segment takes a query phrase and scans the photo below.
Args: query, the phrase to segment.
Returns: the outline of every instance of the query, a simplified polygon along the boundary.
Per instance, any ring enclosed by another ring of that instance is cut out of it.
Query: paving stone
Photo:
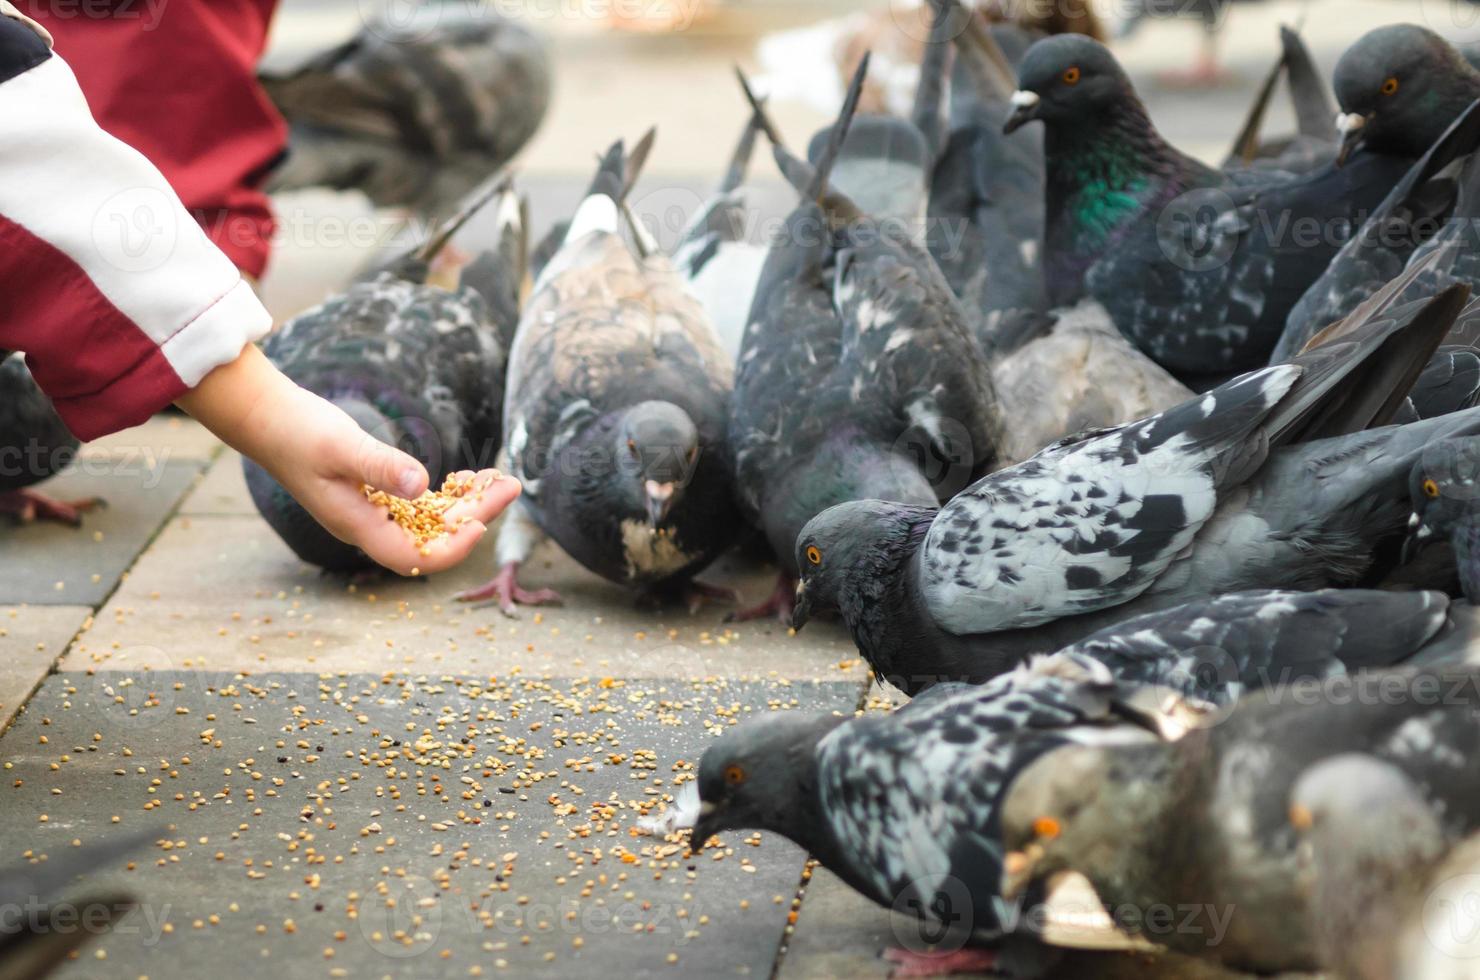
[[[106,456],[80,457],[71,469],[37,487],[42,492],[61,498],[103,497],[108,506],[84,515],[82,528],[71,528],[48,521],[19,527],[0,520],[0,551],[8,559],[0,564],[0,602],[69,605],[99,605],[163,523],[203,467],[203,460],[182,458],[150,460],[142,454],[123,457]]]
[[[93,610],[85,606],[0,606],[0,730],[4,729],[24,701],[39,684]]]
[[[133,871],[103,867],[88,888],[127,889],[142,907],[60,973],[61,977],[186,977],[285,969],[291,977],[467,976],[476,965],[484,976],[524,976],[538,968],[563,977],[658,976],[769,976],[802,872],[803,853],[778,836],[724,835],[723,846],[690,858],[680,843],[630,833],[637,819],[685,779],[715,730],[768,705],[849,711],[857,695],[853,684],[719,682],[624,679],[596,682],[407,676],[104,671],[51,676],[0,743],[6,773],[0,861],[8,862],[159,825],[162,844],[142,850]]]
[[[512,621],[490,605],[472,607],[452,601],[454,592],[475,585],[492,572],[492,536],[463,566],[441,575],[416,579],[382,578],[356,586],[300,563],[258,517],[188,517],[173,519],[62,663],[65,670],[117,667],[236,669],[507,671],[517,667],[532,675],[775,676],[851,681],[861,687],[867,671],[846,633],[834,624],[816,623],[800,639],[774,621],[726,626],[721,620],[728,606],[710,605],[691,616],[684,608],[639,609],[628,592],[585,571],[547,542],[527,566],[527,585],[555,587],[566,597],[566,607],[524,611]],[[774,584],[774,570],[736,558],[726,558],[704,575],[706,581],[735,586],[748,601],[758,601]]]
[[[143,467],[155,466],[171,459],[210,460],[223,448],[222,444],[208,429],[186,416],[171,411],[155,416],[141,425],[112,434],[84,445],[80,454],[83,460],[100,458],[135,460]]]
[[[183,515],[255,515],[256,511],[249,494],[243,473],[240,454],[229,449],[222,452],[209,467],[197,485],[189,492],[180,506],[179,513]]]

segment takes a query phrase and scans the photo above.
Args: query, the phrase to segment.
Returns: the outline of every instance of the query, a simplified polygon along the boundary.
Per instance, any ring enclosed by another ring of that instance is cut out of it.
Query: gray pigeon
[[[1469,107],[1403,178],[1291,310],[1284,331],[1272,354],[1273,363],[1288,359],[1303,349],[1320,330],[1344,317],[1377,288],[1414,264],[1428,262],[1427,272],[1415,279],[1399,299],[1420,299],[1453,282],[1480,285],[1480,261],[1474,250],[1473,231],[1480,212],[1480,104]]]
[[[1002,126],[1012,111],[1013,69],[997,38],[1011,28],[989,28],[952,0],[947,0],[945,20],[936,26],[947,30],[956,51],[944,143],[937,149],[929,186],[927,241],[929,250],[964,306],[978,318],[978,337],[989,358],[1016,347],[1019,336],[1047,307],[1039,264],[1044,223],[1042,139],[1036,132],[1003,133]],[[931,64],[928,50],[923,73]]]
[[[415,258],[405,257],[370,281],[362,281],[290,321],[264,342],[263,351],[290,379],[341,407],[368,433],[413,455],[425,465],[435,488],[452,472],[491,467],[500,447],[500,423],[509,326],[496,321],[489,302],[470,286],[443,288],[402,276],[438,276],[441,251],[454,229],[489,198],[483,195],[450,222]],[[333,572],[358,572],[374,567],[364,552],[330,535],[261,465],[243,458],[247,487],[260,514],[301,560]],[[505,183],[495,193],[500,244],[522,243],[520,201]],[[517,308],[517,275],[502,279],[496,302],[506,317]],[[523,269],[523,256],[494,253],[494,261],[505,268]]]
[[[559,250],[542,269],[524,309],[510,356],[503,420],[504,442],[510,468],[525,489],[502,523],[497,541],[498,574],[486,585],[458,597],[468,601],[493,597],[510,616],[516,604],[559,601],[549,590],[526,592],[518,582],[518,569],[544,534],[590,571],[656,599],[731,594],[691,580],[734,541],[742,525],[734,504],[726,418],[733,368],[701,306],[640,225],[622,217],[630,170],[620,141],[608,150]],[[637,238],[636,252],[621,236],[624,226]]]
[[[102,504],[100,499],[57,500],[30,488],[61,471],[75,459],[80,444],[56,413],[51,401],[38,386],[27,368],[22,354],[0,351],[0,513],[10,514],[23,523],[39,520],[55,521],[76,526],[81,524],[81,514]]]
[[[1070,745],[1039,756],[1019,773],[1000,804],[1005,897],[1013,898],[1034,882],[1048,886],[1063,872],[1078,872],[1089,880],[1108,913],[1126,928],[1134,923],[1129,911],[1165,908],[1198,911],[1176,927],[1151,931],[1156,919],[1142,918],[1144,934],[1172,950],[1259,974],[1320,968],[1319,942],[1309,926],[1314,910],[1301,884],[1299,836],[1289,820],[1293,787],[1318,764],[1349,752],[1365,753],[1400,770],[1439,816],[1446,834],[1457,836],[1480,830],[1480,708],[1472,672],[1434,673],[1407,671],[1340,682],[1308,681],[1246,697],[1214,724],[1195,728],[1175,742],[1148,740],[1136,745]]]
[[[767,252],[765,244],[751,239],[750,207],[742,184],[762,123],[753,113],[745,126],[717,191],[692,217],[673,253],[673,264],[688,281],[690,291],[703,305],[725,350],[735,359],[738,355],[749,309]]]
[[[1000,460],[1004,465],[1022,462],[1052,443],[1076,433],[1115,426],[1166,410],[1193,397],[1193,392],[1131,344],[1116,328],[1107,311],[1090,299],[1071,308],[1056,310],[1046,315],[1051,327],[992,362],[992,375],[1005,418],[1013,420],[1004,432]],[[1433,384],[1444,384],[1436,374]]]
[[[783,171],[806,188],[802,199],[771,246],[754,299],[738,365],[731,417],[738,495],[746,515],[762,528],[782,567],[781,582],[770,600],[740,616],[790,615],[795,536],[809,519],[836,502],[880,497],[912,505],[934,505],[989,468],[996,455],[999,422],[987,364],[971,332],[966,313],[927,253],[888,222],[875,222],[828,184],[829,167],[843,145],[868,60],[856,73],[828,148],[816,170],[776,148]]]
[[[1374,29],[1357,41],[1339,58],[1332,80],[1341,111],[1337,124],[1343,139],[1342,155],[1348,155],[1358,146],[1416,161],[1475,100],[1480,98],[1480,75],[1452,45],[1433,31],[1415,24],[1396,24]]]
[[[1409,526],[1409,536],[1404,549],[1405,558],[1411,558],[1421,547],[1443,541],[1452,547],[1462,589],[1471,602],[1480,602],[1480,452],[1480,438],[1464,437],[1440,441],[1428,447],[1415,459],[1409,474],[1408,487],[1412,510]]]
[[[1290,794],[1290,821],[1301,834],[1299,886],[1308,894],[1309,925],[1321,967],[1349,980],[1386,980],[1393,977],[1441,978],[1442,973],[1399,968],[1400,961],[1415,959],[1414,945],[1430,945],[1422,934],[1425,899],[1433,892],[1434,872],[1452,843],[1432,799],[1398,765],[1362,752],[1338,754],[1308,769],[1294,784]],[[1452,909],[1449,914],[1469,915],[1466,909]],[[1416,931],[1418,943],[1405,942]]]
[[[1295,229],[1329,228],[1375,209],[1412,161],[1370,152],[1302,176],[1255,172],[1227,174],[1205,166],[1170,146],[1157,132],[1123,70],[1108,50],[1087,38],[1063,35],[1039,40],[1023,58],[1009,132],[1034,119],[1044,122],[1047,174],[1044,270],[1049,301],[1060,306],[1087,295],[1101,301],[1123,333],[1154,359],[1189,384],[1266,364],[1292,306],[1323,272],[1340,247],[1334,235],[1295,237]]]
[[[546,44],[527,29],[479,5],[441,2],[420,4],[409,16],[372,18],[351,40],[316,56],[289,74],[261,78],[266,91],[290,125],[289,153],[269,178],[269,190],[280,191],[318,186],[361,190],[378,206],[407,206],[432,215],[444,212],[518,152],[539,127],[550,100],[552,70]]]
[[[985,674],[1009,668],[1027,653],[1054,649],[1131,615],[1195,598],[1252,588],[1309,588],[1356,583],[1372,567],[1378,546],[1402,536],[1409,471],[1427,446],[1444,437],[1477,431],[1480,415],[1475,409],[1404,426],[1362,430],[1391,416],[1458,311],[1466,290],[1456,285],[1434,301],[1388,310],[1383,304],[1400,280],[1358,311],[1365,324],[1350,336],[1317,348],[1291,364],[1262,369],[1146,420],[1056,443],[1025,462],[989,475],[940,508],[867,500],[835,506],[809,522],[795,544],[802,573],[793,625],[803,626],[813,609],[838,611],[870,664],[881,674],[911,675],[917,663],[993,662]]]
[[[1108,668],[1119,683],[1166,690],[1182,698],[1222,706],[1246,692],[1312,677],[1326,677],[1407,663],[1429,663],[1462,659],[1465,647],[1477,634],[1474,610],[1467,604],[1452,605],[1441,591],[1328,590],[1309,592],[1270,590],[1230,592],[1127,618],[1059,649],[1057,653],[1100,662]],[[1003,671],[1002,656],[985,637],[979,647],[953,659],[911,656],[906,674],[875,670],[877,679],[914,696],[938,683],[981,683]]]
[[[698,772],[699,807],[690,847],[701,848],[712,836],[729,830],[758,829],[787,836],[850,886],[878,904],[922,919],[939,948],[973,953],[934,966],[994,968],[1016,975],[1037,975],[1023,966],[1042,966],[1043,952],[1034,941],[1033,920],[998,898],[1003,855],[998,828],[998,805],[1005,789],[1020,770],[1045,753],[1073,743],[1153,739],[1149,730],[1126,723],[1126,708],[1116,702],[1113,678],[1097,663],[1054,657],[1041,659],[980,688],[945,684],[893,712],[849,717],[773,711],[726,732],[703,752]]]

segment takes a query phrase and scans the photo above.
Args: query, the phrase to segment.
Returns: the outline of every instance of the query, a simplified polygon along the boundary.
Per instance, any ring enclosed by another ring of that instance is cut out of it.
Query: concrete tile
[[[249,495],[242,469],[240,453],[226,448],[211,464],[199,482],[186,496],[179,509],[181,515],[227,515],[250,516],[257,513]]]
[[[609,684],[399,676],[104,672],[53,675],[0,744],[6,772],[0,862],[159,826],[163,842],[138,854],[134,869],[103,867],[87,887],[128,890],[142,907],[60,973],[61,977],[185,977],[277,971],[293,976],[402,977],[545,974],[566,977],[769,976],[799,881],[804,855],[780,837],[733,838],[693,858],[679,842],[632,835],[634,821],[683,781],[711,735],[748,711],[776,703],[812,710],[851,708],[852,685],[618,680]]]
[[[0,602],[69,605],[99,605],[157,531],[203,467],[203,460],[182,458],[151,461],[142,456],[80,458],[73,468],[37,487],[41,491],[61,498],[102,497],[108,506],[85,515],[81,529],[48,522],[18,526],[0,520],[0,551],[8,559],[0,565]]]
[[[27,698],[38,686],[92,611],[88,606],[0,606],[0,730],[4,729]]]
[[[727,626],[721,622],[727,607],[711,605],[692,616],[682,607],[653,611],[636,608],[629,592],[588,573],[547,542],[528,566],[527,585],[553,587],[564,594],[566,607],[523,611],[521,620],[508,620],[493,606],[468,607],[450,599],[456,591],[476,585],[492,572],[492,538],[462,567],[439,576],[417,579],[383,578],[355,586],[300,563],[258,517],[185,516],[172,520],[63,662],[62,670],[150,666],[155,668],[469,671],[499,673],[519,669],[531,676],[781,677],[851,681],[861,689],[867,671],[845,631],[829,623],[812,624],[801,639],[773,621]],[[772,569],[729,557],[705,574],[706,581],[738,587],[747,601],[759,601],[773,587]]]
[[[79,455],[84,464],[91,460],[132,461],[140,468],[151,468],[171,459],[210,460],[224,445],[207,429],[187,416],[174,413],[163,413],[138,426],[109,435],[84,445]]]

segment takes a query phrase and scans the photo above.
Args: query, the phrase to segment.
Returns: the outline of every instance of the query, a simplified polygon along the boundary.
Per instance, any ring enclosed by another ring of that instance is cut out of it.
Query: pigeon
[[[1400,181],[1289,313],[1284,331],[1271,356],[1276,363],[1301,351],[1318,331],[1341,318],[1377,288],[1413,264],[1435,257],[1427,274],[1416,278],[1402,298],[1421,298],[1452,282],[1480,285],[1480,259],[1475,258],[1471,234],[1480,213],[1480,106],[1473,103]]]
[[[725,349],[734,360],[738,355],[749,308],[766,254],[766,246],[751,239],[750,215],[742,184],[762,122],[753,115],[747,122],[717,191],[691,218],[673,253],[673,264],[687,281],[690,292],[702,303]]]
[[[871,901],[932,923],[943,952],[933,956],[890,951],[896,961],[924,960],[937,971],[996,968],[1012,975],[1037,975],[1022,966],[1042,963],[1031,916],[1021,916],[998,896],[1002,864],[997,807],[1004,791],[1019,771],[1043,754],[1080,741],[1152,739],[1155,735],[1124,717],[1113,679],[1100,664],[1052,656],[1035,661],[982,687],[944,684],[891,713],[868,713],[855,717],[776,710],[725,731],[701,756],[698,777],[699,806],[689,846],[698,850],[713,836],[730,830],[755,829],[781,834],[806,849],[813,858]]]
[[[1044,122],[1047,175],[1044,271],[1049,301],[1060,306],[1087,295],[1101,301],[1124,334],[1146,353],[1184,381],[1222,377],[1266,363],[1292,306],[1325,269],[1340,247],[1338,231],[1377,206],[1412,161],[1370,152],[1300,177],[1254,172],[1228,174],[1208,168],[1167,144],[1154,127],[1124,72],[1107,49],[1088,39],[1060,35],[1037,42],[1022,59],[1009,132],[1034,119]]]
[[[1047,313],[1051,327],[992,362],[992,376],[1005,416],[1013,421],[1003,434],[1000,461],[1004,466],[1021,462],[1052,443],[1076,433],[1119,425],[1168,409],[1193,397],[1193,392],[1127,341],[1101,305],[1086,299],[1074,307]]]
[[[1349,335],[1316,348],[1290,364],[1260,369],[1148,419],[1056,442],[1024,463],[991,473],[941,507],[875,500],[838,504],[809,521],[795,543],[801,572],[792,625],[802,628],[814,610],[839,612],[865,658],[880,675],[912,675],[916,663],[961,663],[991,649],[998,672],[1030,653],[1054,650],[1120,619],[1194,598],[1256,587],[1306,589],[1358,583],[1373,568],[1378,547],[1402,536],[1409,470],[1431,442],[1476,431],[1480,414],[1474,409],[1402,426],[1368,428],[1390,417],[1462,305],[1466,289],[1455,285],[1432,300],[1390,309],[1383,305],[1407,280],[1397,280],[1352,315],[1365,323]]]
[[[1074,871],[1088,879],[1106,910],[1196,909],[1198,927],[1157,930],[1154,939],[1171,950],[1259,974],[1320,969],[1319,945],[1308,923],[1315,910],[1301,886],[1300,839],[1290,819],[1292,789],[1316,766],[1344,753],[1361,752],[1400,770],[1441,818],[1446,834],[1462,835],[1480,828],[1480,702],[1476,700],[1475,675],[1467,669],[1436,672],[1410,669],[1332,682],[1313,680],[1246,696],[1212,724],[1196,727],[1175,741],[1147,739],[1132,745],[1067,745],[1039,756],[1018,773],[1000,803],[1004,896],[1012,899],[1033,883],[1051,886],[1060,873]]]
[[[1408,486],[1412,509],[1403,557],[1411,560],[1422,547],[1438,542],[1446,542],[1452,547],[1462,590],[1471,602],[1480,602],[1480,515],[1480,439],[1465,437],[1440,441],[1427,447],[1414,462],[1409,475]]]
[[[0,975],[11,980],[36,980],[53,974],[65,963],[76,958],[80,949],[134,909],[136,899],[120,889],[105,889],[79,893],[72,887],[75,880],[105,867],[165,833],[156,828],[73,848],[59,848],[50,856],[0,870],[0,906],[7,910],[7,926],[0,934]]]
[[[0,351],[0,513],[10,514],[21,523],[43,520],[79,526],[84,513],[102,505],[99,498],[57,500],[30,488],[66,468],[75,458],[80,444],[56,413],[51,401],[37,385],[20,353]]]
[[[1333,85],[1341,111],[1336,123],[1342,137],[1342,153],[1348,155],[1359,146],[1413,160],[1423,155],[1470,105],[1480,98],[1480,75],[1453,46],[1429,29],[1411,24],[1394,24],[1370,31],[1343,53],[1334,70]]]
[[[551,590],[524,591],[517,572],[541,537],[548,536],[587,569],[611,581],[634,587],[646,599],[728,597],[731,593],[695,582],[692,578],[733,542],[742,525],[733,500],[726,413],[732,386],[732,367],[700,303],[687,291],[682,277],[638,223],[624,217],[624,194],[632,175],[620,140],[605,153],[590,189],[572,219],[562,246],[542,269],[525,306],[510,355],[503,414],[504,443],[510,469],[525,489],[502,523],[496,544],[498,572],[488,584],[458,596],[467,602],[495,597],[508,616],[517,605],[558,602]],[[621,236],[624,225],[637,238],[637,252]]]
[[[349,41],[320,53],[289,74],[262,76],[264,89],[290,125],[289,154],[268,177],[268,190],[277,192],[317,186],[361,190],[379,207],[403,206],[431,214],[443,213],[523,148],[540,125],[551,98],[552,67],[545,43],[528,29],[485,9],[448,3],[423,5],[399,16],[373,18]]]
[[[991,467],[1000,427],[988,366],[972,334],[965,311],[926,252],[890,222],[875,222],[828,184],[829,169],[845,141],[867,60],[849,90],[829,147],[815,170],[777,147],[778,161],[793,180],[805,177],[803,198],[771,245],[754,298],[738,364],[731,416],[738,497],[746,515],[763,530],[782,567],[778,589],[768,601],[737,616],[790,615],[795,537],[807,520],[834,503],[878,497],[913,505],[933,505]]]
[[[1314,592],[1251,590],[1199,599],[1125,619],[1059,649],[1056,653],[1104,663],[1119,683],[1167,690],[1185,699],[1223,707],[1247,691],[1312,677],[1324,677],[1413,661],[1425,663],[1455,659],[1476,632],[1472,608],[1462,603],[1453,607],[1443,592],[1326,589]],[[907,673],[874,665],[876,677],[913,697],[939,683],[981,684],[1009,669],[985,636],[979,645],[952,658],[911,657]]]
[[[1385,980],[1392,977],[1461,977],[1460,962],[1450,961],[1451,975],[1439,970],[1400,968],[1399,964],[1442,952],[1431,947],[1422,923],[1425,901],[1445,878],[1434,875],[1453,843],[1425,790],[1393,763],[1360,751],[1338,754],[1311,767],[1295,781],[1290,793],[1289,819],[1299,833],[1299,885],[1309,896],[1308,928],[1323,968],[1350,980]],[[1437,935],[1454,937],[1454,931],[1441,929]]]
[[[502,182],[491,195],[481,195],[431,238],[418,254],[399,259],[370,281],[361,281],[288,322],[262,345],[265,355],[294,382],[336,404],[375,438],[403,449],[424,463],[435,487],[453,472],[491,467],[500,446],[502,399],[510,326],[495,321],[490,303],[470,286],[447,288],[418,281],[450,273],[441,257],[451,235],[483,204],[495,199],[499,246],[491,260],[509,269],[522,269],[523,257],[500,250],[522,243],[522,212],[511,186]],[[361,573],[375,566],[361,550],[329,534],[258,462],[242,458],[248,490],[259,513],[298,558],[332,573]],[[517,310],[518,275],[501,279],[501,296],[495,296],[504,317]]]
[[[1044,163],[1041,137],[1030,130],[1005,135],[1001,129],[1012,111],[1013,71],[995,33],[970,16],[962,29],[952,34],[957,56],[952,80],[948,132],[933,167],[928,205],[927,242],[931,254],[967,309],[979,315],[978,338],[989,357],[1011,350],[1024,326],[1048,308],[1039,262],[1044,225]],[[953,2],[946,4],[946,24],[953,26],[962,9]]]
[[[1340,143],[1339,134],[1334,121],[1336,113],[1333,97],[1300,34],[1289,27],[1280,26],[1281,56],[1265,79],[1231,152],[1221,165],[1224,170],[1255,168],[1293,173],[1305,173],[1334,162]],[[1297,125],[1296,135],[1283,140],[1266,140],[1262,135],[1263,123],[1280,79],[1286,82]]]

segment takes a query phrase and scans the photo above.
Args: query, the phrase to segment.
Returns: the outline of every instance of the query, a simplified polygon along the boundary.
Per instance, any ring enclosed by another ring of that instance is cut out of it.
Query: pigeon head
[[[1152,775],[1155,765],[1136,752],[1100,745],[1071,744],[1046,753],[1024,768],[1008,789],[1002,811],[1002,841],[1004,849],[1002,892],[1007,899],[1018,898],[1037,881],[1053,886],[1053,879],[1063,872],[1076,871],[1086,875],[1099,890],[1102,880],[1126,881],[1139,877],[1131,865],[1144,859],[1136,824],[1144,819],[1147,830],[1155,822],[1142,816],[1147,807],[1155,807],[1157,782]],[[1165,751],[1165,746],[1157,743],[1140,747],[1151,752]]]
[[[1341,159],[1362,144],[1376,151],[1416,157],[1426,152],[1461,112],[1480,95],[1480,76],[1455,48],[1430,29],[1410,24],[1398,24],[1372,30],[1350,47],[1338,61],[1332,80],[1341,111],[1336,122],[1342,137]]]
[[[1109,50],[1097,41],[1081,35],[1063,34],[1045,38],[1032,45],[1024,55],[1018,70],[1018,89],[1011,98],[1013,110],[1003,128],[1009,134],[1029,121],[1041,119],[1050,128],[1065,124],[1082,125],[1108,110],[1128,104],[1139,104],[1130,80]]]
[[[792,624],[797,630],[803,627],[814,612],[837,612],[849,615],[852,605],[877,601],[872,592],[885,585],[903,558],[913,553],[918,543],[917,530],[927,527],[936,509],[882,500],[858,500],[832,506],[808,521],[796,539],[795,558],[799,574]]]
[[[645,511],[652,529],[660,527],[678,502],[693,475],[699,452],[699,435],[693,420],[684,410],[669,402],[649,401],[630,406],[623,414],[619,425],[615,429],[617,440],[615,450],[624,500],[633,508]]]
[[[758,829],[781,833],[805,847],[814,848],[813,841],[800,839],[822,823],[817,784],[817,751],[819,742],[849,717],[792,711],[777,711],[749,720],[723,734],[701,756],[698,779],[700,801],[699,814],[691,839],[691,849],[698,850],[714,835],[727,830]]]
[[[1352,752],[1331,757],[1311,767],[1295,782],[1290,795],[1290,823],[1308,840],[1315,842],[1325,861],[1344,853],[1364,861],[1399,861],[1404,865],[1415,864],[1414,858],[1436,859],[1442,851],[1444,831],[1436,813],[1417,787],[1398,767],[1373,756]],[[1333,848],[1333,854],[1324,854],[1327,844]]]
[[[1434,540],[1449,540],[1454,532],[1470,523],[1470,517],[1480,500],[1480,441],[1468,439],[1452,439],[1438,442],[1425,448],[1409,474],[1409,491],[1413,512],[1409,522],[1409,534],[1404,546],[1405,561]]]

